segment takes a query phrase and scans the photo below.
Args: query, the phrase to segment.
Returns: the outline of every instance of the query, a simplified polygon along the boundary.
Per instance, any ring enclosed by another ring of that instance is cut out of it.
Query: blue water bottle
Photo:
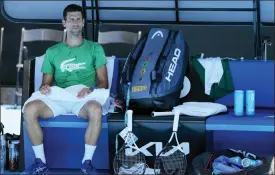
[[[247,90],[246,93],[246,115],[249,116],[253,116],[255,113],[255,91],[253,90]]]
[[[244,112],[244,91],[242,90],[235,90],[234,95],[234,112],[235,116],[242,116]]]
[[[260,160],[253,160],[246,158],[245,157],[242,161],[242,166],[245,168],[258,166],[262,164],[262,161]]]

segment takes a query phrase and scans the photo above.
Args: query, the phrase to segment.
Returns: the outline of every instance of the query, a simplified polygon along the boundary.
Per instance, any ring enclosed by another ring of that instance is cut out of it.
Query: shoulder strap
[[[138,60],[138,59],[142,53],[142,51],[144,47],[147,37],[147,35],[144,35],[138,42],[128,56],[121,74],[121,82],[126,84],[131,81],[133,70]]]

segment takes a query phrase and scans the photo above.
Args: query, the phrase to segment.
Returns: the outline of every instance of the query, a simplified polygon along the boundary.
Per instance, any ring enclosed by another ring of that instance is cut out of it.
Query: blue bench
[[[269,118],[266,116],[274,116],[274,60],[270,61],[230,61],[230,67],[235,89],[242,90],[255,90],[256,108],[255,116],[245,116],[238,117],[234,116],[234,92],[216,101],[218,103],[226,105],[229,109],[229,113],[227,114],[218,115],[209,117],[206,122],[206,129],[208,132],[208,150],[213,150],[222,149],[230,147],[238,149],[242,149],[265,155],[274,155],[274,118]]]
[[[238,148],[246,147],[252,142],[246,139],[247,144],[241,143],[236,146],[235,139],[239,137],[249,138],[246,136],[256,136],[258,140],[266,143],[266,137],[270,137],[269,133],[273,134],[274,130],[274,119],[264,118],[267,115],[274,115],[274,61],[269,61],[265,62],[259,61],[231,61],[230,64],[233,81],[236,89],[252,89],[256,90],[256,116],[252,117],[234,117],[232,110],[234,100],[232,93],[216,102],[227,105],[230,109],[228,114],[224,115],[219,115],[213,116],[207,119],[206,129],[211,140],[208,140],[210,150],[230,146]],[[87,124],[86,120],[78,118],[72,115],[64,115],[53,119],[39,120],[41,126],[44,134],[44,143],[46,158],[50,168],[55,169],[78,169],[84,153],[84,135]],[[102,132],[99,139],[98,146],[94,154],[93,165],[98,169],[108,170],[110,168],[109,161],[108,134],[108,122],[107,124],[108,115],[103,116]],[[35,64],[35,60],[29,60],[24,62],[23,102],[27,99],[34,90],[34,77],[33,72]],[[22,122],[21,155],[24,159],[23,169],[27,168],[33,162],[34,156],[30,141],[24,126],[24,122]],[[112,85],[111,92],[118,92],[119,86],[118,79],[119,75],[119,71],[114,71],[112,79]],[[116,59],[114,62],[114,70],[118,70],[119,65],[123,59]],[[271,141],[270,149],[267,149],[266,155],[273,151],[274,142]],[[246,132],[250,131],[244,135],[238,133],[238,137],[234,132]],[[223,144],[231,139],[233,144]],[[261,131],[268,135],[259,135],[259,131]],[[262,146],[257,143],[253,142],[256,147]],[[243,144],[243,146],[238,145]]]

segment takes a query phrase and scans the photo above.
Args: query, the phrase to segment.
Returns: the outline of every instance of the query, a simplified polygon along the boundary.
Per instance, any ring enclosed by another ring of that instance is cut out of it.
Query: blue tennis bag
[[[133,109],[142,109],[134,112],[152,112],[152,110],[157,111],[169,111],[179,104],[180,93],[183,88],[183,82],[187,67],[189,56],[189,47],[183,36],[183,32],[179,30],[177,31],[161,28],[153,28],[140,39],[129,55],[124,66],[121,77],[121,83],[124,94],[124,99],[127,106],[127,99],[129,99],[129,108]]]

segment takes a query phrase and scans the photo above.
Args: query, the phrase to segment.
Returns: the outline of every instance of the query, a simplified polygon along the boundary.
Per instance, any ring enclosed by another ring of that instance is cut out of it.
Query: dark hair
[[[81,12],[83,18],[83,11],[81,6],[75,4],[71,4],[67,6],[63,11],[63,17],[65,21],[66,19],[67,13],[70,12]]]

